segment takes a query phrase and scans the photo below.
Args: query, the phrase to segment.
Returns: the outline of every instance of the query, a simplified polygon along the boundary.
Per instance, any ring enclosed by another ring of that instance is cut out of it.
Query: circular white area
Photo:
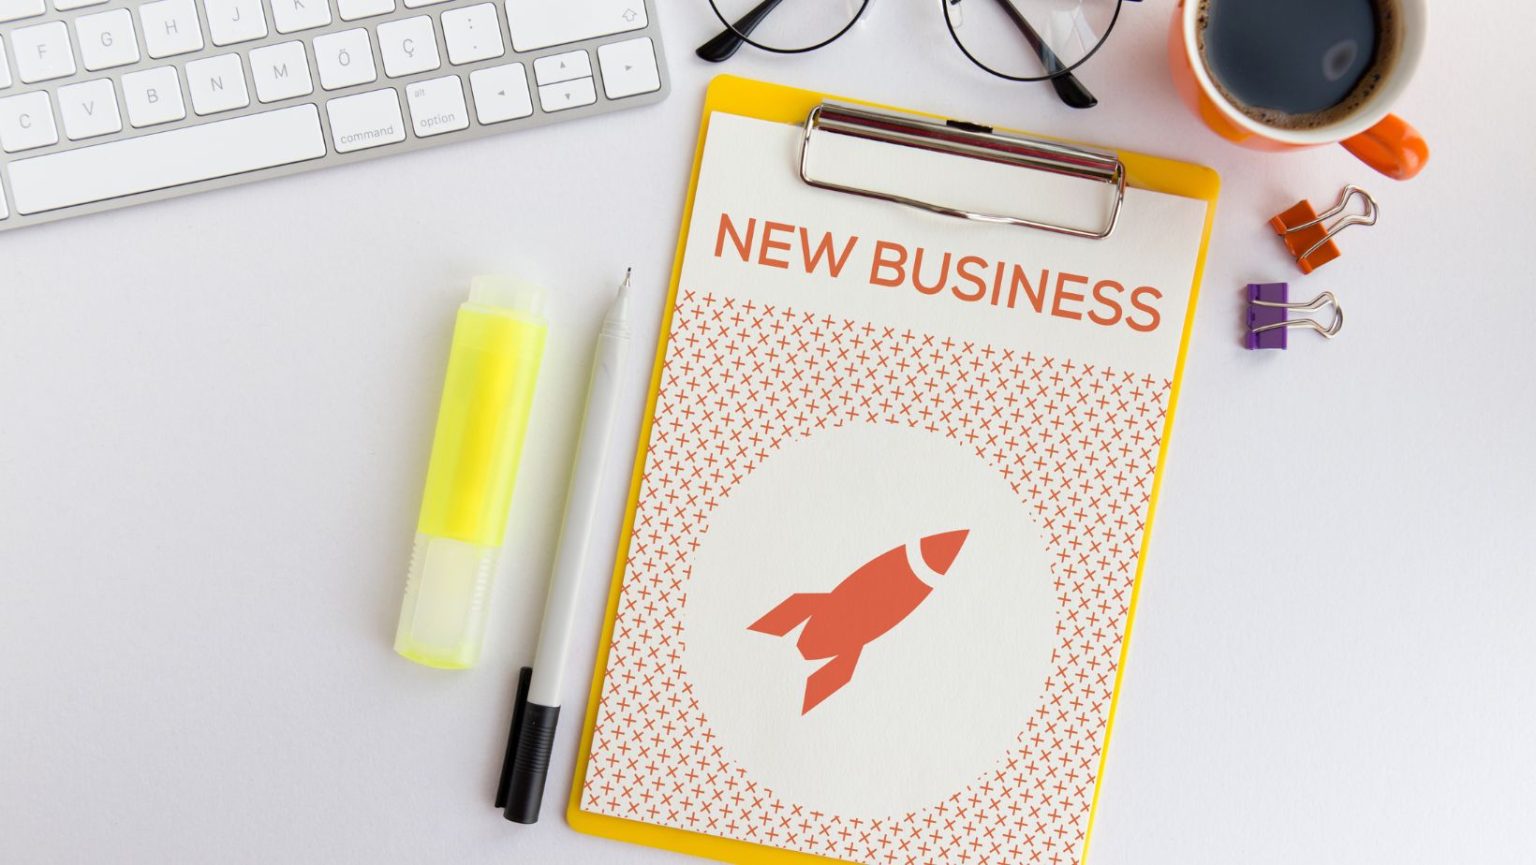
[[[935,434],[890,426],[848,425],[788,444],[747,477],[714,512],[694,559],[683,616],[685,669],[725,755],[782,798],[841,816],[892,816],[937,803],[994,766],[1012,746],[1041,695],[1054,639],[1054,599],[1048,558],[1037,527],[1002,475],[963,446]],[[961,529],[970,530],[953,563],[905,618],[863,646],[850,682],[802,715],[806,677],[829,661],[803,659],[796,644],[806,624],[779,638],[747,628],[795,593],[829,593],[871,559],[920,538]]]

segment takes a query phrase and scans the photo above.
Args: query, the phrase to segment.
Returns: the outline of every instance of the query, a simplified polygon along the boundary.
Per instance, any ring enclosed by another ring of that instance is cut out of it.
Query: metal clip
[[[804,124],[799,170],[802,181],[816,187],[899,203],[939,214],[983,222],[1014,225],[1092,239],[1106,239],[1114,229],[1125,195],[1126,169],[1116,153],[994,132],[988,127],[954,121],[944,122],[823,102],[810,112]],[[1042,171],[1101,183],[1110,187],[1111,196],[1103,228],[1086,229],[1050,223],[1015,215],[977,212],[889,192],[839,183],[830,179],[813,177],[809,168],[811,150],[818,135],[840,135]]]
[[[1344,319],[1341,307],[1332,293],[1325,291],[1305,303],[1288,301],[1288,284],[1284,283],[1248,284],[1249,307],[1247,317],[1249,327],[1245,342],[1247,349],[1286,349],[1288,329],[1300,327],[1309,328],[1330,340],[1341,331]],[[1292,319],[1287,316],[1290,311],[1312,312],[1331,305],[1333,309],[1332,321],[1326,326],[1311,318]]]
[[[1317,268],[1339,257],[1341,253],[1331,239],[1349,225],[1375,225],[1379,207],[1370,195],[1356,186],[1348,185],[1343,189],[1336,205],[1322,214],[1317,214],[1309,201],[1305,200],[1271,219],[1270,224],[1277,234],[1281,235],[1287,248],[1295,257],[1303,273],[1309,274]],[[1363,213],[1344,216],[1328,227],[1325,222],[1343,214],[1352,198],[1357,196],[1364,202]],[[1311,244],[1298,254],[1297,249],[1304,244]]]

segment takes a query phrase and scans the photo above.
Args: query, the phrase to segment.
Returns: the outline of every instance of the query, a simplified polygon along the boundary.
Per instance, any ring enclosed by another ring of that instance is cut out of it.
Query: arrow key
[[[660,79],[652,43],[649,38],[643,37],[605,45],[598,48],[598,57],[606,98],[617,99],[660,90]]]
[[[593,78],[587,77],[559,83],[544,85],[539,87],[540,106],[544,112],[550,113],[593,104],[596,100],[596,95]]]
[[[590,78],[593,74],[587,52],[580,50],[542,57],[535,60],[533,65],[536,80],[539,85],[547,85],[582,78]]]
[[[532,114],[533,110],[524,66],[520,62],[472,71],[469,77],[478,122],[486,125],[526,117]]]

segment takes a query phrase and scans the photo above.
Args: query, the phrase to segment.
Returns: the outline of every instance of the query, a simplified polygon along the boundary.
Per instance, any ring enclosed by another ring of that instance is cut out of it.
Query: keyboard
[[[199,191],[658,102],[670,89],[653,0],[82,0],[0,0],[0,231]]]

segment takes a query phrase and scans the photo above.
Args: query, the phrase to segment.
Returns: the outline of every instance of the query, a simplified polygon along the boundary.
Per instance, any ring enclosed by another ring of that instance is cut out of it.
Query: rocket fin
[[[848,683],[851,679],[862,650],[861,646],[836,657],[812,673],[807,679],[802,710],[802,716]]]
[[[790,596],[758,620],[749,626],[749,630],[776,636],[783,636],[808,619],[813,615],[822,599],[826,597],[826,593],[797,593]]]

